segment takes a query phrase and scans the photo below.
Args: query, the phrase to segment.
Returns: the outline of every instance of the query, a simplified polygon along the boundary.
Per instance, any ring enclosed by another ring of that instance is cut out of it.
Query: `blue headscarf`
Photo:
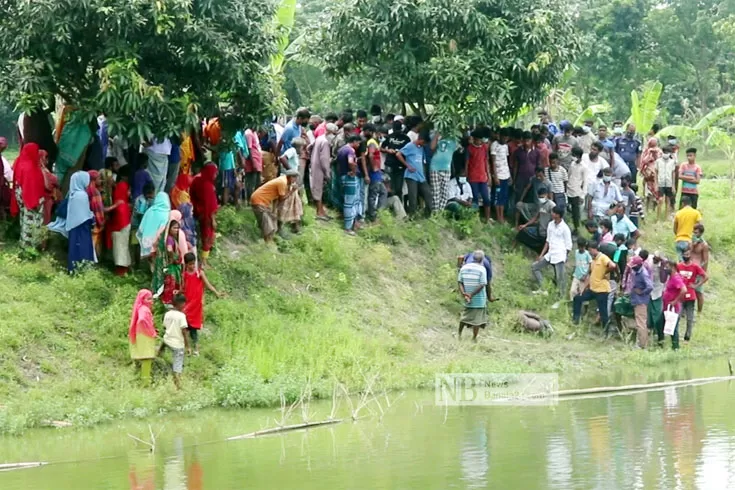
[[[90,207],[89,196],[87,192],[87,188],[90,183],[90,177],[88,173],[84,171],[78,171],[71,176],[70,183],[70,189],[67,198],[67,207],[66,218],[57,217],[54,222],[49,224],[48,228],[52,231],[56,232],[68,237],[68,232],[80,225],[86,222],[94,217]]]
[[[152,205],[144,214],[136,234],[141,248],[141,257],[146,257],[150,255],[155,251],[158,238],[168,224],[171,207],[169,195],[164,192],[159,192]]]

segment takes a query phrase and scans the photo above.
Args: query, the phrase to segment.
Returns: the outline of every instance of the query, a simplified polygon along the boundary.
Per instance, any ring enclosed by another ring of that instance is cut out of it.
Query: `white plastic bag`
[[[665,325],[664,323],[664,335],[673,335],[676,328],[678,322],[679,314],[675,312],[670,304],[664,312]]]

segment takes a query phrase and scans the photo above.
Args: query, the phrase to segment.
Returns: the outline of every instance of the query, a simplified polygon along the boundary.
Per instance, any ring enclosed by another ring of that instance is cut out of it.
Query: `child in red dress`
[[[211,284],[208,280],[204,271],[197,264],[196,256],[192,253],[187,253],[184,258],[185,264],[185,269],[182,276],[183,292],[186,298],[186,304],[184,310],[187,319],[188,331],[194,351],[194,355],[199,355],[198,346],[198,333],[203,324],[204,290],[205,286],[218,297],[222,297],[223,293],[218,292]],[[192,354],[190,346],[189,354]]]

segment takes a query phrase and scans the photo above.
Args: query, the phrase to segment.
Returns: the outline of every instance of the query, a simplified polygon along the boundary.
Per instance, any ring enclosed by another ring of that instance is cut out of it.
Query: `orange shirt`
[[[250,201],[252,206],[260,206],[269,207],[274,200],[284,197],[288,192],[288,183],[287,176],[283,175],[264,184],[255,191],[252,196]]]
[[[211,118],[203,129],[203,135],[211,144],[215,146],[219,145],[221,138],[221,127],[218,118]]]

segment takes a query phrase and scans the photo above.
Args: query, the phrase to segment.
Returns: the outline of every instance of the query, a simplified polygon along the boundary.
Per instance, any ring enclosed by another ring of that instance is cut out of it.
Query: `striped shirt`
[[[474,262],[464,265],[460,270],[458,276],[458,282],[462,283],[467,294],[474,292],[479,286],[483,286],[481,290],[471,298],[471,301],[465,305],[468,308],[485,308],[487,300],[485,288],[487,284],[487,273],[483,265]]]
[[[563,167],[559,166],[555,171],[550,168],[545,169],[547,178],[551,184],[551,192],[555,194],[565,194],[565,183],[569,180],[567,170]]]

